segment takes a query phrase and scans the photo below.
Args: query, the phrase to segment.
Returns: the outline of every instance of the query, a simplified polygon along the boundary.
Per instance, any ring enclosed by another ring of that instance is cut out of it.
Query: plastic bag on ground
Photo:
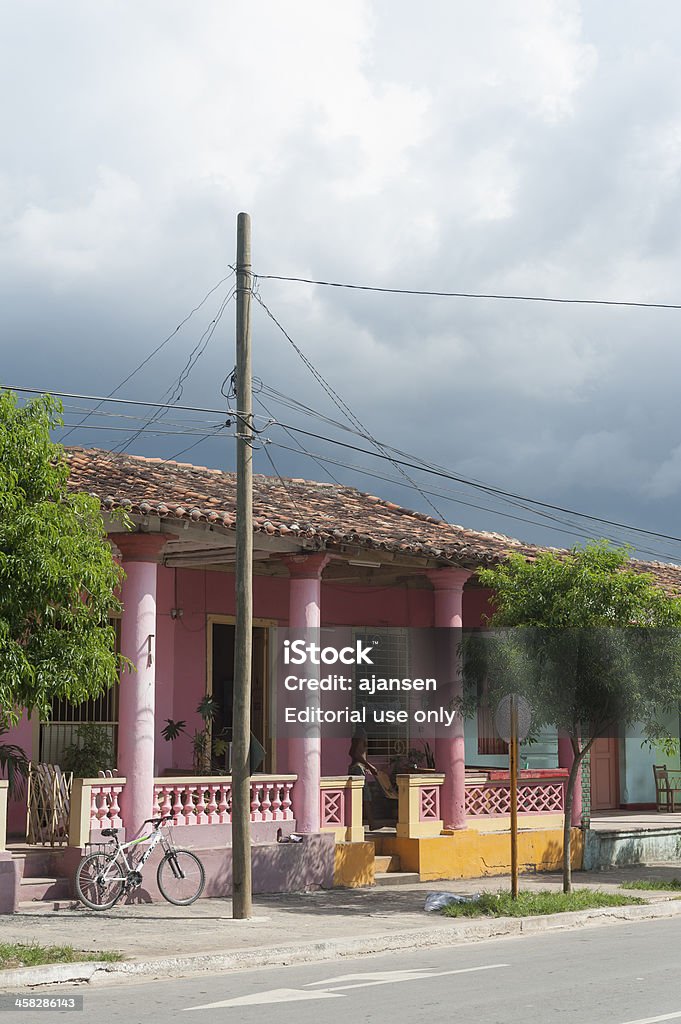
[[[459,895],[449,892],[431,892],[427,897],[424,906],[424,912],[431,912],[438,911],[451,904],[461,904],[473,902],[480,898],[480,894],[478,893],[463,895]]]

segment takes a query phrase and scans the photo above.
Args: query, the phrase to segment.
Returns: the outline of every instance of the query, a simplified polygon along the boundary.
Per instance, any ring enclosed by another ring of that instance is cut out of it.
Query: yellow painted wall
[[[510,833],[485,833],[472,829],[434,838],[416,839],[380,838],[377,853],[399,855],[402,871],[418,872],[421,881],[502,875],[510,873]],[[562,865],[562,829],[519,831],[518,842],[519,868],[521,872],[529,872],[559,870]],[[583,834],[580,829],[572,828],[571,857],[573,869],[581,869],[583,853]]]
[[[563,813],[555,813],[518,815],[518,830],[547,830],[562,829],[563,821]],[[508,832],[510,828],[510,816],[506,815],[497,817],[480,815],[482,816],[468,818],[466,824],[467,830],[474,829],[481,832]]]
[[[373,885],[375,881],[375,847],[373,842],[361,842],[357,843],[336,843],[335,851],[334,887],[356,887]]]

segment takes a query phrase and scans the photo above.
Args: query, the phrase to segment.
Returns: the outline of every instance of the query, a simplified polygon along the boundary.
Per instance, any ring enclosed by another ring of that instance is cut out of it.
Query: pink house
[[[404,632],[417,627],[461,628],[480,625],[489,607],[489,594],[476,583],[475,570],[516,550],[531,557],[537,549],[500,535],[466,530],[342,485],[255,477],[254,606],[252,728],[266,755],[251,788],[255,887],[263,891],[319,885],[363,884],[374,879],[376,850],[393,869],[397,858],[422,877],[455,877],[460,868],[436,868],[448,843],[459,840],[458,864],[474,860],[489,837],[505,825],[508,806],[507,759],[483,707],[475,720],[456,726],[435,743],[435,774],[400,779],[399,821],[394,833],[367,843],[361,821],[361,781],[348,779],[348,738],[288,737],[276,712],[274,647],[277,629],[332,626],[391,635],[396,664],[403,655]],[[51,722],[22,721],[11,736],[36,761],[56,763],[79,722],[99,723],[108,729],[117,749],[118,778],[74,782],[66,864],[72,864],[87,841],[112,821],[132,835],[155,808],[173,814],[187,841],[204,852],[209,879],[206,895],[229,891],[230,796],[228,762],[222,777],[193,775],[191,741],[185,734],[168,743],[160,734],[166,719],[185,720],[190,732],[202,725],[195,709],[205,693],[212,693],[221,708],[220,726],[230,727],[234,619],[235,475],[195,466],[77,447],[69,451],[72,487],[99,497],[111,540],[126,570],[119,647],[135,668],[107,698],[75,711],[56,704]],[[526,824],[559,835],[564,783],[571,753],[557,736],[548,736],[526,756],[523,784]],[[369,736],[369,757],[383,765],[416,741],[398,729],[394,735]],[[24,837],[26,806],[9,804],[7,831],[10,840]],[[129,513],[135,532],[127,532],[109,514],[120,507]],[[303,844],[276,843],[294,829],[306,837]]]

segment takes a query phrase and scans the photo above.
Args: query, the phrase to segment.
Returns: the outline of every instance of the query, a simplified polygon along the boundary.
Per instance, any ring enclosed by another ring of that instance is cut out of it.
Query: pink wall
[[[433,626],[433,600],[432,591],[428,589],[412,589],[405,587],[372,588],[328,583],[322,583],[322,620],[324,625],[409,626]]]
[[[485,619],[492,614],[493,608],[490,602],[492,591],[488,589],[476,588],[464,589],[463,602],[464,622],[464,626],[470,628],[481,626],[485,626]]]
[[[175,570],[159,566],[157,572],[156,664],[155,716],[156,722],[155,745],[155,774],[159,775],[166,769],[171,769],[173,762],[172,744],[162,739],[161,732],[167,719],[174,718],[175,662],[175,638],[177,623],[171,616],[170,612],[174,605],[174,578]]]
[[[169,744],[161,738],[161,730],[167,718],[185,720],[190,733],[202,726],[195,709],[205,691],[207,672],[207,650],[206,619],[208,614],[235,615],[234,576],[230,573],[159,567],[158,576],[156,771],[190,768],[192,761],[191,740],[184,736]],[[431,627],[433,623],[433,590],[402,587],[373,588],[322,582],[322,618],[324,625],[346,625]],[[271,619],[283,626],[288,625],[289,592],[288,579],[256,576],[254,580],[254,614],[256,618]],[[326,775],[343,774],[347,770],[349,740],[344,739],[326,739],[322,751],[322,773]],[[489,614],[488,591],[471,589],[464,592],[465,625],[479,625],[484,614]],[[180,610],[182,614],[171,619],[172,608]]]

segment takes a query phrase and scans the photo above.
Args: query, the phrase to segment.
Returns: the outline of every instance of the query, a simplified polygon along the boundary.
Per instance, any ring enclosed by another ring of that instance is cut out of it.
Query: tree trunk
[[[575,755],[569,775],[566,789],[564,819],[563,842],[563,893],[571,893],[572,883],[571,860],[571,821],[574,791],[583,758],[587,748],[580,750],[575,748]],[[573,740],[573,748],[577,747]]]
[[[567,786],[565,792],[565,817],[563,823],[563,892],[568,893],[572,891],[572,866],[570,857],[572,841],[572,804],[574,796],[574,788],[585,756],[591,745],[591,741],[580,751],[579,744],[572,739],[572,749],[574,753],[574,759],[567,778]]]

